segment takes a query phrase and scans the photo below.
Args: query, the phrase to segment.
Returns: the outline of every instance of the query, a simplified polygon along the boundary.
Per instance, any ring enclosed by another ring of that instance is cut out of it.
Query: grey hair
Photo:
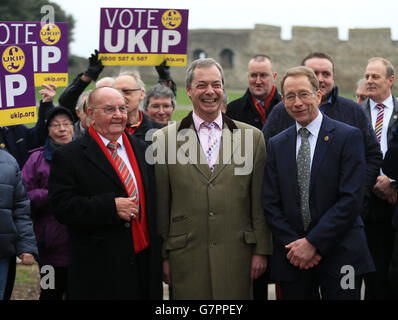
[[[210,67],[214,65],[218,68],[221,74],[222,79],[222,83],[224,86],[224,73],[222,68],[221,65],[212,58],[201,58],[203,59],[198,59],[192,62],[187,70],[186,75],[186,85],[189,89],[190,88],[192,83],[194,70],[197,68],[203,68]]]
[[[104,77],[100,79],[96,82],[96,88],[104,86],[112,86],[113,83],[115,79],[112,77]],[[106,84],[109,83],[108,85],[103,85]]]
[[[160,84],[156,84],[156,85],[150,88],[147,92],[144,98],[143,103],[143,107],[146,112],[148,109],[149,101],[150,101],[152,97],[159,98],[170,98],[172,103],[173,109],[175,109],[176,104],[176,100],[172,90],[168,87],[164,85]]]
[[[88,91],[84,91],[79,97],[76,105],[75,110],[79,110],[81,112],[86,112],[86,110],[85,106],[87,106],[87,101],[89,94],[93,91],[91,90],[86,90]]]
[[[357,89],[361,87],[366,87],[366,83],[365,78],[362,78],[358,80],[356,84],[357,85]]]
[[[125,75],[133,77],[136,81],[140,89],[145,89],[145,85],[141,78],[141,77],[138,71],[134,70],[132,71],[128,71],[122,72],[119,74],[119,78],[121,76],[125,76]]]
[[[385,66],[386,70],[386,78],[391,78],[389,77],[394,76],[394,68],[391,62],[388,60],[384,58],[380,57],[373,57],[368,60],[368,64],[369,64],[376,61],[380,61]]]

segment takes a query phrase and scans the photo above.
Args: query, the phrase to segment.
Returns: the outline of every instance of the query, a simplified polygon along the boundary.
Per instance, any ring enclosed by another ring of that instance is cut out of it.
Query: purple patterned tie
[[[378,104],[375,106],[379,109],[378,112],[375,127],[375,133],[377,138],[379,142],[381,141],[381,137],[383,125],[384,110],[385,106],[382,104]]]
[[[206,152],[206,156],[210,170],[213,171],[215,166],[218,154],[217,149],[219,142],[217,135],[216,123],[214,122],[210,123],[206,122],[203,122],[203,126],[205,126],[208,130],[208,143]]]

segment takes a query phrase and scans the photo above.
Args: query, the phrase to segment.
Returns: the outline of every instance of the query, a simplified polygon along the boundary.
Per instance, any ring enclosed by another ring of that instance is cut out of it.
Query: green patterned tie
[[[304,229],[305,230],[307,229],[311,221],[311,218],[309,204],[309,196],[310,174],[311,170],[310,166],[311,162],[311,155],[310,146],[308,138],[311,133],[305,128],[300,128],[298,132],[301,137],[301,144],[298,152],[297,161],[297,169],[298,181],[300,200],[300,209],[302,217]]]

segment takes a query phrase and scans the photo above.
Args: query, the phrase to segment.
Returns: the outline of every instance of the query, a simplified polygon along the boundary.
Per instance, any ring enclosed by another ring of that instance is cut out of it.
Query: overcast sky
[[[188,0],[148,0],[144,1],[140,0],[51,0],[62,7],[64,11],[73,15],[76,21],[74,33],[74,40],[70,46],[72,53],[80,56],[87,57],[99,46],[99,23],[101,7],[140,8],[179,9],[189,9],[189,29],[207,28],[212,29],[228,28],[241,29],[253,29],[255,24],[266,24],[282,27],[281,38],[290,39],[292,26],[338,27],[340,39],[344,40],[348,39],[348,28],[391,28],[392,40],[398,40],[398,0],[333,0],[325,1],[303,0],[246,0],[242,1],[224,0],[202,0],[198,1]]]

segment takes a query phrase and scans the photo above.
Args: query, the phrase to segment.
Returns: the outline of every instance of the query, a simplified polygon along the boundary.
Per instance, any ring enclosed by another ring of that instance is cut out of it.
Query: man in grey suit
[[[391,287],[388,281],[388,268],[391,259],[394,236],[394,231],[392,225],[392,216],[394,207],[397,200],[397,195],[396,182],[380,171],[373,189],[373,194],[369,205],[369,209],[364,217],[365,227],[369,247],[373,257],[376,267],[376,273],[370,274],[365,278],[365,299],[392,299]],[[395,79],[394,74],[394,68],[389,60],[379,57],[370,58],[366,68],[365,75],[368,98],[362,105],[365,109],[379,141],[383,157],[387,151],[392,134],[392,128],[396,126],[398,115],[398,100],[392,95],[391,90]]]

